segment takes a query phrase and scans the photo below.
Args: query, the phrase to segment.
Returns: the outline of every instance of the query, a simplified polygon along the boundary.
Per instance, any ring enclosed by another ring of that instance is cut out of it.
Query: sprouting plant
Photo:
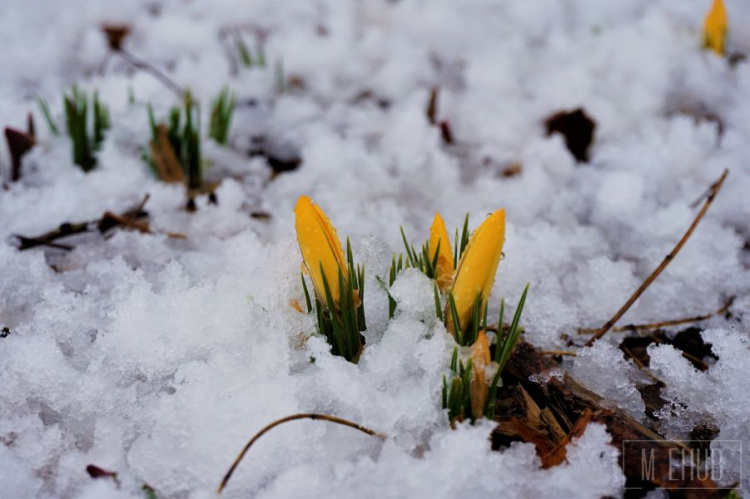
[[[527,285],[522,295],[510,325],[505,332],[503,324],[504,302],[501,303],[497,329],[494,360],[490,358],[490,346],[484,329],[480,330],[476,340],[472,346],[469,358],[465,361],[459,358],[459,346],[454,348],[449,375],[443,377],[442,400],[442,407],[447,410],[451,426],[467,419],[473,423],[482,416],[493,420],[495,412],[497,391],[501,381],[501,375],[523,330],[519,325],[529,286]],[[492,380],[488,384],[488,373]]]
[[[86,93],[73,86],[70,95],[63,95],[64,107],[66,122],[66,131],[71,140],[73,152],[73,162],[78,165],[86,172],[91,171],[96,165],[95,153],[99,150],[104,140],[106,130],[110,128],[110,119],[108,107],[100,100],[97,92],[93,92],[93,96],[90,100]],[[58,136],[59,128],[52,117],[48,103],[40,98],[38,103],[52,133]],[[92,124],[91,131],[88,125],[89,115],[91,115]]]
[[[149,159],[161,179],[168,182],[186,182],[189,190],[199,190],[203,186],[201,160],[200,125],[200,111],[198,103],[193,98],[190,92],[185,92],[182,106],[173,106],[168,115],[167,123],[157,123],[154,114],[153,109],[149,104],[148,111],[149,121],[152,138],[149,145],[151,154]]]
[[[446,327],[457,343],[450,366],[450,373],[443,381],[442,405],[448,412],[451,424],[469,418],[472,422],[483,416],[494,417],[495,399],[501,373],[508,361],[521,332],[519,324],[528,289],[524,290],[512,323],[505,334],[503,326],[504,302],[501,301],[495,346],[494,363],[490,357],[490,347],[487,335],[487,321],[488,301],[502,253],[505,235],[505,214],[503,209],[493,212],[470,236],[467,215],[460,236],[456,230],[452,253],[449,237],[441,216],[436,214],[428,240],[419,252],[409,243],[402,228],[401,232],[407,258],[393,256],[388,284],[393,285],[396,276],[403,268],[413,267],[434,280],[434,299],[436,316]],[[397,303],[389,296],[389,311],[392,318]],[[471,350],[471,354],[465,360],[458,355],[462,348]]]
[[[496,211],[486,219],[472,235],[465,246],[457,266],[455,279],[451,288],[448,292],[448,301],[446,305],[445,318],[446,329],[451,332],[459,345],[470,345],[476,338],[478,323],[486,314],[487,302],[494,282],[497,269],[502,253],[505,235],[505,214],[503,209]]]
[[[435,216],[428,241],[423,244],[419,252],[409,242],[402,227],[401,234],[406,253],[405,268],[411,267],[420,271],[428,277],[437,281],[441,291],[445,291],[452,282],[455,263],[468,243],[468,214],[465,219],[462,235],[461,244],[456,244],[456,252],[451,254],[450,241],[443,219],[438,212]],[[456,233],[456,241],[458,238],[458,233]]]
[[[494,362],[497,364],[497,370],[490,385],[488,402],[486,408],[485,416],[489,419],[494,419],[495,409],[496,393],[501,379],[501,375],[509,360],[523,330],[520,326],[520,321],[529,288],[527,283],[521,296],[511,323],[506,333],[504,330],[504,300],[501,300],[499,315],[496,334],[496,341]]]
[[[257,67],[262,68],[266,68],[266,59],[262,44],[256,44],[255,50],[250,49],[240,33],[238,31],[235,35],[235,45],[241,61],[244,66],[248,68]]]
[[[392,262],[389,273],[388,288],[390,288],[394,283],[398,274],[404,267],[404,262],[403,255],[399,255],[398,259],[396,259],[395,253],[392,258]],[[392,296],[387,288],[386,291],[388,293],[389,307],[389,319],[394,317],[395,312],[397,304],[396,300]]]
[[[360,333],[366,329],[366,323],[363,303],[364,295],[364,266],[354,265],[351,245],[347,239],[347,250],[345,255],[335,229],[322,209],[305,196],[301,196],[295,209],[296,227],[297,236],[305,267],[313,284],[314,292],[314,300],[312,300],[303,274],[302,281],[308,312],[316,311],[319,333],[325,336],[332,349],[332,353],[343,357],[352,362],[357,362],[363,349],[364,339]]]
[[[714,0],[711,8],[707,14],[704,22],[703,39],[703,44],[704,48],[711,50],[722,56],[726,54],[726,44],[728,36],[728,18],[725,6],[723,0]]]
[[[223,145],[227,143],[229,128],[234,110],[236,105],[236,97],[225,87],[216,98],[212,101],[209,130],[209,136],[219,144]]]
[[[398,274],[405,268],[414,268],[425,274],[428,278],[434,279],[441,292],[445,292],[452,284],[455,267],[455,263],[462,254],[468,242],[468,213],[465,218],[460,245],[458,241],[458,230],[456,236],[455,252],[451,252],[450,240],[443,220],[439,213],[436,213],[431,229],[428,241],[424,243],[419,251],[409,242],[402,226],[401,234],[406,253],[394,254],[389,272],[388,286],[379,277],[378,279],[388,294],[389,302],[389,319],[394,316],[397,305],[395,300],[388,291],[395,281]]]

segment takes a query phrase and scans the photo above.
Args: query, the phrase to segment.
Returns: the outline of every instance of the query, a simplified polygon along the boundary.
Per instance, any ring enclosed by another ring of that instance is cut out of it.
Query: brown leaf
[[[164,124],[159,124],[156,129],[157,131],[157,141],[153,140],[149,143],[152,159],[158,175],[161,180],[168,183],[185,183],[185,178],[182,167],[169,140],[167,128]]]
[[[129,25],[123,24],[104,24],[101,28],[106,38],[108,46],[114,51],[119,51],[122,49],[122,45],[125,39],[129,34],[131,29]]]
[[[33,134],[27,133],[6,126],[5,131],[6,140],[11,156],[12,163],[11,180],[15,181],[19,180],[21,175],[21,163],[23,156],[31,150],[35,144],[35,139]]]
[[[521,174],[523,170],[521,163],[510,163],[501,170],[500,174],[502,177],[509,178],[517,176]]]
[[[555,445],[548,435],[536,428],[534,428],[521,421],[519,418],[514,417],[510,419],[514,429],[524,442],[533,443],[537,450],[537,454],[541,457],[551,452]]]
[[[111,471],[92,464],[91,464],[86,467],[86,470],[90,477],[95,479],[102,478],[111,478],[116,480],[117,476],[117,472]]]
[[[560,464],[566,460],[566,446],[574,438],[579,438],[584,432],[587,425],[594,418],[594,412],[587,408],[567,435],[556,445],[548,452],[541,456],[543,468],[549,468]]]

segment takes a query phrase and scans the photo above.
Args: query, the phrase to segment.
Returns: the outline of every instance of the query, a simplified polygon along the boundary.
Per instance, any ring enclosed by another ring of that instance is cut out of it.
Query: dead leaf
[[[181,165],[169,140],[167,128],[163,123],[156,126],[157,136],[157,141],[152,140],[149,144],[152,160],[158,175],[161,180],[168,183],[185,183],[185,176]]]

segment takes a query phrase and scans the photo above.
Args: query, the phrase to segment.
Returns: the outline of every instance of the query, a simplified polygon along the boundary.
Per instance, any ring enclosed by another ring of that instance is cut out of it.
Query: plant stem
[[[322,420],[350,427],[366,434],[377,437],[384,440],[387,436],[383,434],[348,420],[329,415],[313,413],[302,413],[284,417],[273,422],[263,428],[251,438],[234,461],[224,477],[218,488],[217,493],[221,494],[235,470],[250,448],[260,437],[275,427],[288,422],[301,419]]]
[[[713,202],[720,190],[729,172],[726,168],[720,178],[711,186],[710,191],[701,209],[690,226],[672,250],[631,296],[621,308],[615,313],[613,317],[602,326],[588,341],[585,346],[590,347],[597,340],[605,335],[614,325],[629,309],[650,285],[661,273],[675,257],[687,241]]]

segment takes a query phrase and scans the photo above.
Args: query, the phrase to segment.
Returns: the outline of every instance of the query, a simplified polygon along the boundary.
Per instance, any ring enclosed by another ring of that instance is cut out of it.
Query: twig
[[[708,369],[708,364],[702,360],[686,351],[681,349],[676,349],[679,350],[683,357],[692,362],[699,367],[704,371]],[[657,336],[651,335],[646,336],[653,341],[658,344],[664,344],[665,342]]]
[[[666,383],[652,372],[649,368],[644,365],[630,349],[624,345],[620,345],[620,349],[630,358],[632,359],[638,368],[655,381],[664,385],[666,385]]]
[[[221,493],[226,486],[233,473],[252,445],[263,435],[275,427],[288,422],[301,419],[324,420],[350,427],[367,434],[378,438],[385,439],[386,435],[375,431],[350,421],[333,416],[323,414],[311,413],[303,413],[289,416],[276,420],[265,427],[255,434],[245,446],[236,458],[224,477],[216,492]]]
[[[430,89],[429,99],[427,107],[426,114],[428,121],[431,125],[435,125],[437,122],[437,107],[438,103],[439,87],[435,86]]]
[[[146,71],[150,73],[167,87],[181,97],[183,97],[185,90],[178,84],[171,79],[163,72],[156,67],[121,48],[120,50],[114,52],[123,58],[127,62],[136,68]]]
[[[615,333],[622,332],[635,332],[639,333],[661,328],[692,323],[707,320],[713,317],[721,315],[728,311],[734,301],[735,297],[731,297],[722,307],[715,311],[704,315],[687,318],[664,321],[637,325],[633,324],[611,328],[611,332]],[[579,329],[578,334],[592,334],[598,331],[598,329]]]
[[[148,199],[147,195],[135,210],[130,210],[120,215],[109,212],[104,213],[100,219],[92,221],[75,223],[63,223],[56,229],[35,237],[30,237],[15,235],[19,242],[19,252],[39,246],[45,246],[65,250],[73,250],[72,246],[62,244],[55,242],[59,239],[87,232],[96,229],[102,234],[117,226],[135,228],[143,232],[150,232],[148,226],[136,221],[140,218],[148,216],[143,210],[145,203]]]
[[[555,350],[548,350],[546,351],[540,351],[539,353],[540,355],[551,356],[577,356],[577,352],[573,351]]]
[[[670,253],[664,259],[659,266],[655,269],[611,319],[604,324],[587,342],[585,346],[591,346],[597,340],[606,334],[614,325],[619,320],[650,285],[655,280],[674,258],[687,241],[713,202],[728,174],[728,170],[726,168],[721,176],[711,187],[709,195],[707,196],[701,209],[688,229]]]

